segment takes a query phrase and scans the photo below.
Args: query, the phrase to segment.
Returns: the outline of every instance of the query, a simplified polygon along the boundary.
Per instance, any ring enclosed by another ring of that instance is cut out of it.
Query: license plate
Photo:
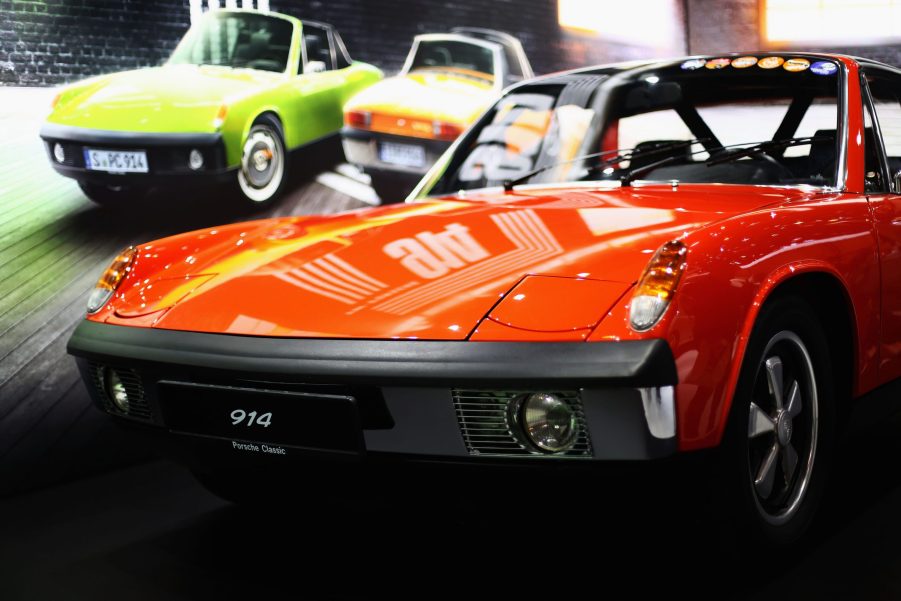
[[[114,173],[148,173],[146,151],[119,151],[85,148],[84,153],[85,165],[88,170],[103,171]]]
[[[381,142],[379,145],[379,158],[383,162],[408,167],[412,167],[419,168],[425,166],[426,159],[424,147],[415,145],[393,143],[391,142]]]
[[[348,396],[265,390],[175,382],[159,382],[159,392],[163,419],[168,427],[176,432],[204,435],[236,440],[283,445],[308,449],[353,452],[360,452],[363,447],[362,429],[355,399]]]

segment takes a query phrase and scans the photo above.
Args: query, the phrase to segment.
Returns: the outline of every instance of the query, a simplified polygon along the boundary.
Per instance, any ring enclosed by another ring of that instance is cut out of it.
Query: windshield
[[[733,59],[701,59],[616,71],[569,74],[520,87],[503,97],[462,140],[433,186],[426,186],[425,193],[440,194],[491,186],[602,180],[629,181],[634,177],[641,180],[768,185],[799,185],[832,186],[836,183],[839,73],[836,62],[800,57],[783,59],[745,57]]]
[[[197,25],[189,30],[170,58],[169,64],[215,65],[236,68],[246,68],[277,72],[284,72],[288,63],[293,29],[291,22],[284,19],[257,14],[217,11],[209,14]]]
[[[463,71],[484,79],[493,80],[494,70],[494,54],[491,49],[478,45],[460,41],[442,40],[421,40],[418,44],[416,52],[410,65],[410,71],[421,69]]]

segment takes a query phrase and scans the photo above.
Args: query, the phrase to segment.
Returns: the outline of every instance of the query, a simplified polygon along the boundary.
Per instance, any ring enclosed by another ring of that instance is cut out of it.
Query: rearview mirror
[[[901,194],[901,169],[893,174],[892,179],[892,192],[896,194]]]
[[[325,62],[321,61],[307,61],[305,69],[305,73],[317,73],[326,71],[326,66]]]

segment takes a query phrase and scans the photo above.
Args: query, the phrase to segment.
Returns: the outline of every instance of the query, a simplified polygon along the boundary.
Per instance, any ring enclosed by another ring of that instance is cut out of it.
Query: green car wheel
[[[244,198],[257,206],[272,204],[283,191],[285,179],[285,165],[287,158],[280,130],[275,120],[266,118],[252,126],[243,146],[241,164],[237,177],[240,190]]]

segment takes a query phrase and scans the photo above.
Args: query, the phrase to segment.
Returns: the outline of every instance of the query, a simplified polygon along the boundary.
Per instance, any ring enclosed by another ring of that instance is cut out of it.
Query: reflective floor
[[[98,207],[84,196],[75,182],[52,171],[38,134],[55,90],[0,87],[0,206],[0,495],[25,489],[136,458],[135,451],[89,408],[88,398],[65,347],[69,335],[84,314],[86,297],[101,272],[122,247],[184,231],[236,221],[273,216],[334,212],[363,207],[378,201],[370,187],[358,182],[349,166],[336,164],[340,157],[338,146],[295,158],[285,198],[265,213],[242,207],[224,189],[171,191],[139,202],[125,202],[114,210]],[[111,446],[119,452],[105,453]]]
[[[579,598],[577,591],[594,591],[589,598],[834,599],[898,599],[901,595],[901,473],[895,466],[901,454],[901,420],[895,419],[868,435],[848,442],[834,473],[831,499],[810,542],[797,549],[769,556],[746,552],[743,544],[719,544],[699,518],[668,509],[676,496],[635,501],[630,491],[605,480],[592,496],[575,498],[565,492],[538,490],[518,507],[486,503],[475,509],[434,508],[428,504],[412,510],[337,507],[311,515],[265,507],[247,511],[219,500],[201,488],[183,468],[159,461],[1,501],[0,590],[4,599],[182,599],[214,598],[379,599],[453,595],[462,599],[535,597],[546,592],[552,598]]]

